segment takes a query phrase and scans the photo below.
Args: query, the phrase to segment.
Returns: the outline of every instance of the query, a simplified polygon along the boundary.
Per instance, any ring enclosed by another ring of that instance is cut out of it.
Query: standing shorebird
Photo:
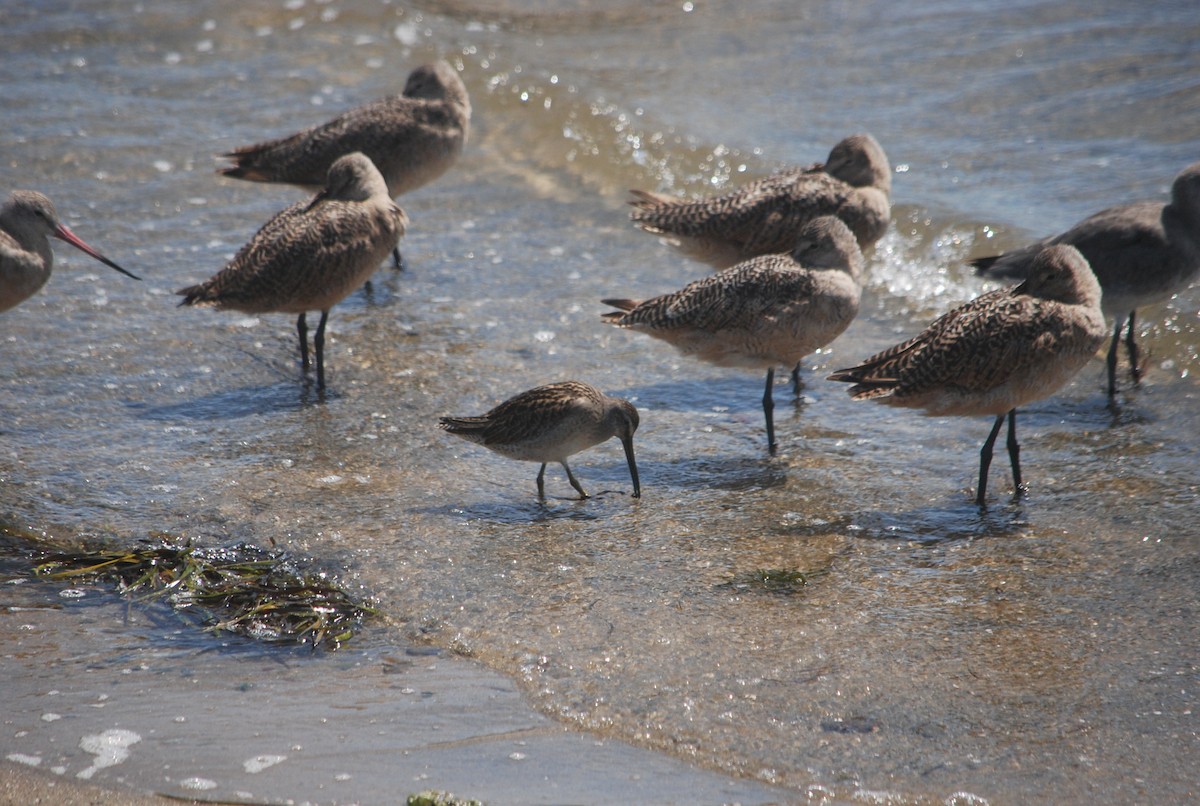
[[[721,269],[755,256],[787,252],[792,248],[803,225],[820,216],[837,216],[850,228],[863,250],[875,243],[885,232],[890,220],[891,175],[888,160],[879,143],[868,133],[843,138],[831,151],[826,163],[778,172],[721,196],[696,200],[687,200],[635,189],[631,219],[643,230],[662,235],[690,256]]]
[[[221,156],[231,158],[236,164],[219,170],[223,176],[254,181],[294,184],[312,190],[320,188],[333,161],[346,154],[360,151],[373,161],[385,181],[392,199],[427,184],[445,173],[458,160],[468,136],[471,107],[466,89],[456,70],[444,60],[416,68],[409,76],[402,93],[352,109],[327,122],[289,136],[235,149]],[[394,254],[397,269],[400,265],[399,251]]]
[[[1165,300],[1189,285],[1200,270],[1200,161],[1185,168],[1174,181],[1169,204],[1149,201],[1107,208],[1087,218],[1061,234],[997,256],[978,258],[970,262],[982,274],[1005,278],[1027,277],[1034,256],[1048,244],[1070,244],[1078,249],[1091,266],[1103,291],[1102,308],[1116,323],[1107,357],[1108,395],[1111,400],[1116,394],[1116,370],[1121,333],[1127,322],[1126,344],[1132,380],[1139,382],[1143,372],[1135,339],[1136,308]]]
[[[683,353],[719,366],[767,369],[763,404],[769,451],[776,452],[773,412],[774,367],[781,364],[794,367],[804,356],[825,345],[842,333],[858,312],[863,258],[851,232],[838,218],[826,216],[807,223],[801,231],[791,253],[760,256],[689,284],[679,291],[642,302],[624,299],[606,299],[601,302],[621,310],[604,314],[603,319],[617,326],[635,329],[672,344]]]
[[[324,333],[330,308],[358,288],[397,244],[408,222],[404,213],[392,200],[385,182],[371,161],[359,152],[339,158],[328,171],[327,187],[309,201],[293,204],[270,219],[221,271],[205,282],[176,292],[186,298],[179,305],[207,305],[250,313],[298,313],[297,327],[303,370],[309,369],[306,311],[321,310],[321,317],[314,338],[318,389],[324,389]]]
[[[36,191],[15,190],[0,209],[0,312],[10,309],[35,294],[50,279],[53,263],[53,255],[48,238],[52,236],[61,239],[115,270],[136,280],[140,279],[104,256],[83,241],[61,222],[53,204],[46,196]]]
[[[1007,444],[1017,495],[1023,490],[1015,425],[1016,407],[1052,394],[1065,384],[1098,352],[1108,334],[1100,304],[1102,290],[1084,258],[1073,246],[1053,245],[1040,251],[1030,265],[1028,280],[1017,286],[989,292],[943,315],[913,339],[878,353],[856,367],[836,371],[828,379],[856,384],[848,390],[855,400],[877,399],[889,405],[924,409],[926,415],[994,415],[996,421],[982,448],[976,502],[983,505],[994,444],[1006,416],[1008,420]]]
[[[579,381],[564,381],[535,388],[519,394],[478,417],[442,417],[438,426],[448,432],[484,446],[505,457],[541,463],[537,484],[539,498],[544,498],[544,475],[548,462],[557,462],[562,465],[573,488],[585,499],[589,497],[573,474],[566,461],[569,456],[615,437],[622,442],[632,481],[634,498],[640,497],[640,483],[634,455],[633,436],[639,424],[639,413],[629,401],[608,396],[593,386]]]

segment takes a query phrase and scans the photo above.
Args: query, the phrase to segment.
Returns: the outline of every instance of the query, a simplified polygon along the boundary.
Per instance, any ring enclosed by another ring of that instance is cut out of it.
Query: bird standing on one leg
[[[890,405],[924,409],[926,415],[993,415],[996,421],[981,451],[976,503],[983,505],[994,444],[1006,416],[1009,426],[1007,443],[1017,495],[1023,490],[1015,425],[1018,406],[1049,396],[1065,384],[1095,355],[1108,334],[1100,306],[1101,290],[1086,261],[1074,247],[1058,244],[1041,250],[1031,263],[1028,280],[1018,286],[989,292],[943,315],[916,337],[872,356],[858,366],[834,372],[828,379],[855,384],[848,390],[855,400],[875,399]]]
[[[827,215],[804,225],[790,253],[760,256],[694,282],[678,291],[641,302],[627,299],[606,299],[601,301],[620,310],[602,315],[604,320],[616,326],[637,330],[672,344],[683,353],[718,366],[766,369],[766,388],[762,399],[770,454],[777,451],[773,419],[773,396],[774,368],[778,365],[794,367],[804,356],[826,345],[843,332],[858,312],[863,258],[851,232],[841,220]]]
[[[482,445],[503,456],[514,459],[541,463],[537,481],[538,497],[544,498],[544,474],[548,462],[557,462],[562,465],[573,488],[580,494],[581,500],[589,497],[565,461],[570,456],[614,437],[618,438],[623,446],[633,486],[633,497],[640,498],[640,482],[635,460],[632,438],[639,424],[639,413],[629,401],[609,396],[593,386],[579,381],[567,381],[533,388],[503,402],[483,415],[475,417],[441,417],[438,425],[447,432]]]
[[[318,389],[324,389],[324,333],[330,308],[360,286],[396,246],[408,221],[403,211],[393,202],[383,178],[370,160],[359,152],[339,158],[329,169],[327,186],[309,201],[293,204],[270,219],[221,271],[206,282],[176,292],[186,298],[179,305],[207,305],[250,313],[298,313],[297,325],[303,369],[309,369],[306,311],[321,310],[321,318],[314,337]]]
[[[0,312],[6,311],[29,298],[44,286],[52,273],[53,255],[48,238],[56,237],[72,245],[111,268],[136,280],[140,279],[104,256],[83,241],[61,222],[54,206],[48,197],[36,191],[15,190],[0,208]]]
[[[1135,309],[1167,299],[1190,284],[1200,271],[1200,161],[1185,168],[1173,182],[1170,203],[1142,202],[1108,208],[1090,216],[1063,233],[999,255],[974,259],[970,262],[981,274],[1001,278],[1022,278],[1027,276],[1034,257],[1047,245],[1066,244],[1076,247],[1089,263],[1103,291],[1102,309],[1116,321],[1107,357],[1108,397],[1116,397],[1116,370],[1122,330],[1127,327],[1125,342],[1130,362],[1130,374],[1136,384],[1143,374],[1135,338]]]

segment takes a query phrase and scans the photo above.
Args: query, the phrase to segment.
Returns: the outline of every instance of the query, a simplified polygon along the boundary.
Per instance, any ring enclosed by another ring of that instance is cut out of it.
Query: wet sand
[[[312,655],[306,650],[272,649],[204,636],[161,608],[132,606],[100,588],[76,587],[85,596],[58,605],[60,584],[8,584],[0,617],[0,675],[6,682],[6,706],[0,739],[4,804],[150,804],[195,799],[205,802],[391,804],[428,789],[488,803],[782,803],[798,794],[692,767],[683,760],[573,731],[530,708],[512,681],[468,660],[431,648],[393,645]]]

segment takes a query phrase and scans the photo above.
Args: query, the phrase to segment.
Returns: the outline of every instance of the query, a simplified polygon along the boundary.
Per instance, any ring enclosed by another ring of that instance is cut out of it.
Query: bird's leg
[[[773,397],[774,367],[770,367],[767,372],[764,396],[762,401],[767,433],[769,454],[774,455],[777,449],[773,420],[773,412],[774,408]]]
[[[546,463],[542,463],[536,480],[537,484],[538,494],[539,499],[544,499],[544,476],[546,468]]]
[[[1024,492],[1019,461],[1020,450],[1016,434],[1015,415],[1015,408],[1008,413],[1008,427],[1007,446],[1011,463],[1014,482],[1014,493],[1019,496]]]
[[[798,362],[793,368],[791,373],[792,387],[794,397],[799,398],[801,393],[801,386],[800,363]]]
[[[319,324],[314,335],[314,349],[316,361],[317,375],[317,389],[324,389],[325,385],[324,372],[324,360],[323,356],[324,338],[325,331],[328,315],[328,309],[322,311]]]
[[[562,461],[561,463],[566,472],[569,481],[573,488],[580,493],[581,501],[590,497],[588,495],[584,490],[581,485],[575,477],[566,462]]]
[[[1128,327],[1126,337],[1126,346],[1131,366],[1130,372],[1135,384],[1138,384],[1143,374],[1143,369],[1140,365],[1139,360],[1139,349],[1136,344],[1135,337],[1135,320],[1136,310],[1130,312],[1128,322]]]
[[[992,429],[980,452],[980,472],[977,490],[976,505],[984,505],[988,473],[993,454],[993,450],[999,431],[1005,420],[1005,415],[1001,414],[996,419]]]
[[[1118,359],[1118,351],[1121,332],[1125,321],[1124,317],[1117,320],[1116,326],[1106,359],[1108,378],[1108,396],[1110,401],[1115,397],[1116,389],[1116,367]]]
[[[403,259],[398,246],[394,247],[392,254],[394,271],[403,271]]]
[[[307,326],[305,313],[299,313],[297,321],[297,328],[302,365],[302,371],[306,372],[310,366],[307,338]]]

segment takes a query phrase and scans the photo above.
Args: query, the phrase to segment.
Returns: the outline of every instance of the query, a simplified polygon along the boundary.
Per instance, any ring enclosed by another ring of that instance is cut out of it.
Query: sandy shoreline
[[[82,783],[8,761],[0,761],[0,806],[33,806],[43,804],[58,806],[159,806],[191,802],[195,802],[128,791],[121,791]]]

